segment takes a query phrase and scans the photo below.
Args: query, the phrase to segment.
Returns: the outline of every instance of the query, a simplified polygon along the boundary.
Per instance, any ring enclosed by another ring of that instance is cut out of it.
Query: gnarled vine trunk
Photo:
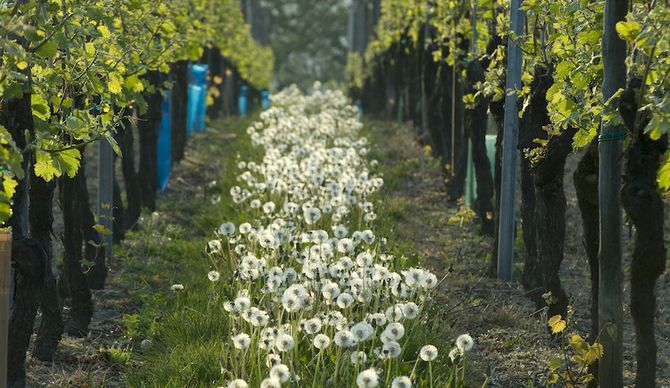
[[[40,294],[44,280],[44,271],[47,261],[46,254],[39,243],[28,238],[27,222],[28,218],[29,184],[29,174],[25,174],[24,178],[19,180],[13,199],[12,214],[6,224],[12,227],[12,252],[11,263],[14,270],[14,291],[12,307],[10,311],[8,341],[8,387],[25,387],[25,358],[31,335],[34,321],[40,300]],[[0,124],[8,130],[17,146],[21,149],[25,149],[27,144],[26,134],[31,137],[34,132],[31,103],[31,74],[29,68],[23,71],[28,80],[23,86],[23,94],[19,98],[3,101],[0,107]],[[21,164],[24,171],[28,172],[30,157],[25,155]]]
[[[119,128],[117,136],[120,138],[119,145],[122,152],[121,163],[126,195],[126,203],[123,220],[125,230],[134,228],[141,213],[142,203],[140,185],[138,176],[135,166],[135,158],[134,141],[133,126],[130,120],[124,120],[123,125]]]
[[[85,158],[82,158],[81,164],[78,173],[78,204],[80,207],[80,221],[81,232],[84,243],[84,256],[88,262],[94,263],[86,273],[87,282],[90,289],[103,289],[107,273],[105,250],[102,244],[103,242],[99,233],[95,228],[96,223],[94,214],[91,209],[85,169],[86,163]]]
[[[33,357],[43,361],[52,361],[63,332],[64,327],[56,284],[56,280],[52,271],[53,251],[52,247],[53,199],[55,187],[55,182],[47,182],[35,175],[33,170],[31,177],[29,216],[30,234],[31,238],[40,244],[46,256],[46,262],[44,268],[44,282],[41,289],[40,298],[41,321],[33,349]]]
[[[598,252],[599,248],[599,216],[598,193],[598,144],[596,139],[589,144],[573,175],[573,180],[576,192],[578,206],[580,210],[582,222],[582,241],[587,257],[590,275],[591,297],[590,317],[591,321],[589,339],[591,343],[595,342],[598,336],[598,308],[599,274]],[[598,373],[598,364],[594,363],[589,368],[589,372],[597,377]],[[598,383],[594,380],[589,383],[589,387],[596,387]]]
[[[654,328],[656,308],[655,284],[658,278],[665,270],[666,252],[664,244],[664,204],[657,190],[656,179],[662,156],[667,149],[668,143],[667,134],[654,141],[644,130],[650,118],[647,112],[639,112],[635,98],[641,82],[638,78],[630,82],[620,101],[620,111],[625,123],[632,135],[631,142],[625,152],[626,157],[623,184],[621,192],[622,203],[627,215],[635,228],[635,237],[631,268],[631,302],[630,307],[635,326],[637,371],[635,383],[637,387],[652,387],[656,385],[657,347]]]
[[[161,122],[162,114],[162,105],[163,97],[159,90],[161,85],[162,77],[158,71],[149,71],[146,76],[147,80],[156,88],[155,92],[144,95],[147,105],[147,110],[138,121],[139,141],[139,162],[138,181],[140,188],[140,195],[142,206],[147,207],[151,211],[156,210],[157,176],[157,148],[158,134]]]
[[[447,153],[444,139],[445,133],[440,129],[443,125],[442,109],[440,109],[442,92],[442,83],[439,79],[439,66],[433,59],[433,52],[437,49],[437,45],[433,43],[429,46],[425,52],[423,62],[423,68],[422,91],[423,95],[422,99],[424,106],[422,110],[422,119],[424,127],[424,131],[430,135],[432,148],[435,156],[440,158],[442,167],[440,172],[445,173],[444,167],[447,162],[446,157]]]
[[[543,150],[542,157],[532,165],[531,171],[535,190],[535,221],[537,233],[537,256],[539,265],[536,271],[528,274],[530,279],[537,279],[541,276],[545,292],[551,292],[548,309],[548,318],[556,315],[567,316],[568,297],[560,282],[559,270],[564,257],[566,200],[564,190],[564,177],[566,157],[572,149],[572,140],[577,129],[570,127],[563,130],[560,135],[549,137],[544,127],[551,124],[547,110],[546,92],[553,83],[552,70],[539,65],[535,70],[535,74],[531,89],[532,96],[526,114],[529,114],[530,135],[532,139],[544,139],[548,141]],[[538,280],[530,281],[531,286]],[[535,295],[536,299],[542,295]]]
[[[172,145],[172,162],[176,163],[182,160],[185,150],[187,139],[187,133],[186,129],[187,119],[188,74],[188,61],[182,60],[173,64],[172,71],[172,75],[174,84],[172,91],[172,118],[171,127],[172,131],[171,135]]]
[[[492,236],[495,229],[493,221],[493,180],[488,156],[486,146],[486,136],[488,121],[488,113],[489,99],[482,96],[478,98],[473,109],[466,110],[466,125],[470,134],[470,139],[472,147],[472,155],[477,185],[477,191],[476,209],[481,223],[481,230],[482,234]],[[467,87],[465,93],[475,93],[474,85],[485,80],[484,70],[477,59],[469,63],[467,70]]]
[[[78,186],[83,183],[79,174],[72,178],[64,176],[59,179],[59,190],[61,207],[63,215],[64,230],[63,235],[64,263],[61,283],[66,287],[70,300],[71,310],[65,325],[65,332],[70,335],[80,337],[87,334],[93,311],[93,307],[90,290],[82,268],[82,246],[83,242],[82,229],[82,206],[80,202],[81,198],[79,194],[80,190]]]
[[[124,207],[121,195],[121,189],[117,177],[116,169],[112,168],[113,180],[113,228],[113,243],[120,243],[125,237],[124,211]],[[119,158],[114,154],[114,165],[116,165],[116,160]]]

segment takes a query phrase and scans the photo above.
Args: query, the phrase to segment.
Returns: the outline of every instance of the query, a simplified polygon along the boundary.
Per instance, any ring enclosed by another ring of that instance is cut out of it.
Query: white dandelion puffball
[[[174,291],[180,291],[184,289],[184,286],[181,284],[174,284],[171,286],[171,290]]]
[[[238,379],[231,381],[227,386],[227,388],[248,388],[248,384],[244,380],[240,379]]]
[[[358,323],[351,327],[350,331],[355,335],[357,342],[362,342],[368,340],[374,333],[374,328],[368,323],[363,321]]]
[[[402,308],[403,312],[403,313],[406,319],[414,319],[419,316],[420,310],[417,304],[412,302],[411,302],[404,304]]]
[[[239,225],[239,231],[241,234],[245,234],[249,233],[252,229],[252,227],[250,223],[246,222]]]
[[[290,372],[288,366],[287,366],[283,364],[278,364],[271,368],[270,373],[270,377],[280,381],[282,383],[287,381],[290,377]]]
[[[276,239],[275,235],[271,232],[269,231],[265,231],[260,237],[260,243],[263,248],[274,248],[277,242]]]
[[[227,222],[222,224],[221,224],[219,228],[219,233],[224,236],[230,236],[234,235],[235,231],[235,226],[233,223]]]
[[[463,334],[458,337],[456,341],[456,345],[461,352],[462,353],[471,350],[474,344],[474,342],[471,336],[467,334]]]
[[[452,363],[456,361],[456,360],[461,354],[459,348],[455,347],[449,352],[449,355],[448,355]]]
[[[292,350],[294,346],[294,340],[292,336],[288,334],[283,334],[279,336],[278,336],[275,341],[275,346],[276,346],[278,350],[283,352]]]
[[[320,320],[316,318],[312,318],[304,322],[303,330],[308,334],[313,335],[318,333],[321,329],[322,325]]]
[[[266,356],[266,367],[271,368],[281,363],[281,359],[280,355],[271,353]]]
[[[216,271],[210,271],[208,274],[208,279],[212,282],[217,282],[220,278],[220,273]]]
[[[266,378],[261,382],[260,387],[261,388],[281,388],[281,382],[278,380],[274,378]]]
[[[275,204],[272,202],[267,202],[262,206],[264,213],[269,214],[274,212],[275,208]]]
[[[251,341],[250,337],[248,334],[244,333],[240,333],[233,337],[233,343],[235,348],[240,350],[249,348]]]
[[[410,378],[406,376],[397,376],[399,377],[395,377],[392,381],[391,388],[411,388],[412,384]]]
[[[388,338],[394,341],[398,341],[400,339],[404,336],[405,332],[404,326],[401,323],[397,322],[391,322],[386,328],[383,333],[386,334],[387,338]]]
[[[220,240],[212,240],[208,242],[208,249],[210,253],[214,253],[218,252],[222,249],[222,245]]]
[[[377,372],[372,368],[360,372],[356,379],[356,383],[359,388],[376,388],[379,384],[379,380]]]
[[[438,351],[436,347],[432,345],[426,345],[421,348],[420,353],[420,358],[424,361],[430,362],[436,359],[438,355]]]
[[[351,363],[355,365],[360,364],[364,364],[367,360],[367,355],[365,352],[361,351],[355,351],[351,353],[350,358]]]
[[[311,207],[304,210],[304,217],[305,221],[308,225],[312,225],[318,221],[321,217],[321,213],[320,209],[313,207]]]
[[[354,347],[357,343],[355,337],[349,330],[340,330],[335,334],[334,339],[336,345],[343,348]]]
[[[327,335],[321,334],[317,334],[314,338],[313,343],[314,345],[317,349],[322,350],[326,349],[330,344],[330,339]]]
[[[337,304],[339,308],[344,309],[352,305],[354,301],[353,297],[348,293],[345,292],[340,294],[337,298]]]
[[[382,349],[382,357],[386,359],[399,357],[402,351],[402,349],[399,343],[395,341],[389,341],[385,343],[384,342]]]

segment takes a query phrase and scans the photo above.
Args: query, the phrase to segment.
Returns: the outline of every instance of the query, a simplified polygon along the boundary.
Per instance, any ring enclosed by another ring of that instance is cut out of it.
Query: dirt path
[[[447,204],[442,175],[438,167],[417,143],[413,131],[402,125],[376,122],[372,126],[373,150],[380,161],[399,178],[391,181],[390,197],[384,200],[398,208],[398,236],[413,242],[414,250],[438,273],[448,277],[437,299],[445,306],[445,332],[469,332],[475,339],[476,346],[469,374],[477,387],[488,377],[488,386],[509,387],[524,386],[530,379],[538,384],[546,371],[548,359],[559,355],[559,349],[549,341],[542,312],[535,311],[534,305],[524,296],[522,287],[517,283],[499,282],[486,276],[487,263],[490,258],[492,241],[479,235],[477,225],[462,219],[459,206]],[[590,298],[588,268],[580,239],[581,227],[570,170],[576,165],[577,155],[571,155],[566,183],[566,194],[568,198],[566,255],[560,274],[575,310],[572,327],[584,336],[588,330]],[[659,352],[658,386],[670,386],[670,275],[667,271],[658,282],[657,336]],[[634,332],[629,307],[625,305],[625,381],[631,385],[634,378]],[[626,274],[630,260],[629,248],[625,258]],[[515,279],[520,275],[520,266],[517,262],[514,272]],[[521,246],[517,244],[517,261],[521,260]],[[626,300],[629,295],[629,288],[625,285]]]

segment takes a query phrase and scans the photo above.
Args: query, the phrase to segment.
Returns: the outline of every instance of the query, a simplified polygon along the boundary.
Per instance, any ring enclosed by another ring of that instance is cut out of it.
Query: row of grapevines
[[[522,46],[524,63],[522,97],[526,106],[530,97],[530,87],[537,64],[551,69],[555,84],[547,91],[548,109],[552,124],[551,133],[559,133],[569,126],[578,129],[574,137],[574,147],[579,148],[589,144],[597,135],[606,102],[602,97],[602,46],[604,1],[570,0],[524,0],[522,7],[527,13],[526,34],[521,37],[511,37],[513,42]],[[423,44],[438,43],[440,49],[434,52],[434,59],[464,70],[468,61],[485,58],[490,60],[485,82],[477,86],[479,93],[464,96],[466,106],[481,94],[500,101],[504,96],[505,52],[502,44],[487,54],[486,46],[494,34],[506,40],[509,23],[509,2],[498,0],[464,0],[408,1],[388,0],[382,2],[380,18],[365,58],[368,65],[372,64],[394,44],[407,37],[417,44],[418,31],[427,23],[437,33]],[[617,24],[617,33],[628,43],[627,62],[629,77],[641,77],[645,80],[638,97],[641,112],[648,111],[652,118],[645,130],[656,140],[670,131],[670,39],[667,33],[667,25],[670,20],[670,6],[665,2],[650,2],[634,1],[626,21]],[[659,175],[659,185],[665,189],[670,189],[670,154],[666,156]],[[477,40],[472,45],[473,33],[472,13],[476,9]],[[607,120],[621,120],[615,111]]]
[[[21,167],[22,155],[34,154],[34,167],[36,175],[48,181],[64,174],[74,176],[79,168],[81,155],[77,147],[104,137],[118,150],[113,135],[122,118],[128,115],[128,108],[136,103],[141,112],[147,108],[142,95],[158,88],[169,88],[169,84],[153,85],[142,77],[149,71],[169,72],[171,64],[179,60],[196,60],[202,56],[204,46],[215,47],[236,66],[244,79],[259,89],[269,84],[273,62],[271,50],[260,46],[252,39],[238,2],[234,0],[175,0],[170,2],[142,0],[18,0],[0,2],[0,92],[0,107],[30,92],[35,132],[26,134],[25,147],[18,147],[6,129],[0,128],[1,151],[0,156],[0,172],[3,182],[0,192],[0,222],[10,216],[10,203],[16,184],[15,177],[22,178],[25,173]]]

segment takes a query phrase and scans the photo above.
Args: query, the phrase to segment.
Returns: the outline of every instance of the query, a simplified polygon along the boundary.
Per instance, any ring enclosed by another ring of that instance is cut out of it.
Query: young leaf
[[[620,37],[630,43],[634,41],[636,37],[640,30],[640,26],[637,22],[631,21],[633,22],[622,22],[617,23],[615,28]]]
[[[122,88],[121,83],[119,78],[121,78],[115,73],[110,73],[109,78],[108,85],[109,91],[113,94],[120,94],[122,90]]]
[[[555,315],[551,317],[548,321],[548,325],[551,329],[553,334],[556,334],[564,331],[567,326],[567,322],[561,319],[561,315],[559,314],[560,315]]]

